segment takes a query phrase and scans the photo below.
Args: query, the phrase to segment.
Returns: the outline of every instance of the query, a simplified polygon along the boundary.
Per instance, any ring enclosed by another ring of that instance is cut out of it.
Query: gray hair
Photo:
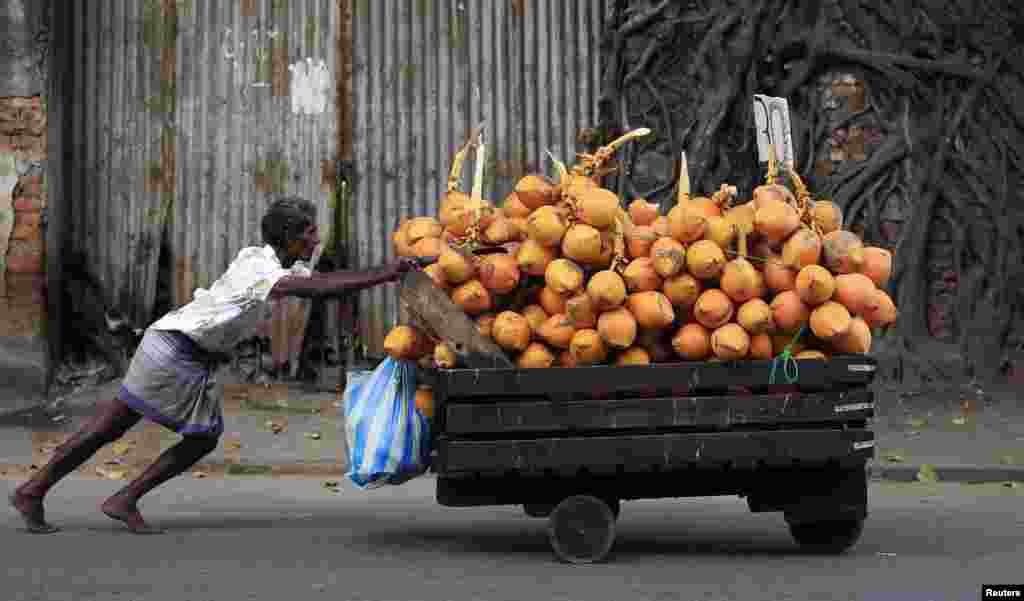
[[[273,202],[262,219],[261,224],[261,231],[264,243],[270,245],[276,249],[284,249],[289,242],[301,236],[305,229],[316,222],[316,208],[310,201],[300,197],[291,196],[280,198]]]

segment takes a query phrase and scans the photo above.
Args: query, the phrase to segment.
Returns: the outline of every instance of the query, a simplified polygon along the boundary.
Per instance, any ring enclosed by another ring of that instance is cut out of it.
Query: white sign
[[[311,58],[299,61],[288,67],[292,74],[291,79],[291,89],[292,111],[296,114],[318,115],[323,113],[327,107],[331,81],[330,73],[324,60],[315,61]]]
[[[778,162],[790,163],[794,162],[794,152],[789,113],[788,101],[783,98],[773,97],[762,95],[755,95],[753,102],[754,115],[759,157],[760,162],[765,163],[769,160],[769,144],[774,145]]]

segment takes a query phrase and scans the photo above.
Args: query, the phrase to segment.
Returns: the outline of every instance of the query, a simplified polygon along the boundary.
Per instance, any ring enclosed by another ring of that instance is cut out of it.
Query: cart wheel
[[[840,554],[852,547],[859,539],[863,529],[863,519],[846,519],[842,520],[825,521],[789,524],[791,534],[801,547],[813,552],[831,554]]]
[[[560,560],[567,563],[593,563],[602,560],[611,549],[615,536],[615,517],[611,509],[604,500],[588,495],[579,495],[566,498],[556,506],[550,516],[548,529],[551,546]]]
[[[527,516],[535,518],[545,518],[550,516],[554,508],[554,504],[537,504],[534,503],[530,504],[524,504],[524,510]]]

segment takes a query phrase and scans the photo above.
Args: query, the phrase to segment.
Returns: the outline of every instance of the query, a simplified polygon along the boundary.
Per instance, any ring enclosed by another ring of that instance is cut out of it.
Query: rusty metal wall
[[[69,3],[66,9],[73,12],[72,59],[73,76],[71,150],[67,199],[71,247],[84,253],[93,271],[111,297],[107,300],[120,304],[138,320],[151,305],[155,282],[155,227],[146,227],[145,217],[160,205],[160,192],[147,192],[144,179],[146,164],[159,160],[163,114],[146,110],[146,99],[160,95],[160,48],[146,45],[146,3],[135,0],[104,0]]]
[[[173,267],[172,304],[188,302],[195,288],[209,286],[243,246],[260,243],[259,220],[273,193],[298,194],[317,203],[325,241],[331,221],[331,191],[337,146],[336,73],[337,0],[93,0],[68,4],[75,13],[73,136],[70,225],[73,248],[84,251],[114,302],[145,325],[152,321],[161,242],[166,236]],[[326,68],[322,112],[303,110],[290,86],[296,79],[293,69],[310,59]]]
[[[261,244],[259,221],[273,194],[299,195],[316,202],[323,237],[326,243],[332,218],[330,203],[337,143],[336,78],[337,0],[235,0],[192,0],[190,12],[179,15],[178,64],[178,171],[172,242],[176,303],[188,300],[196,287],[206,287],[222,272],[243,246]],[[316,65],[323,60],[327,78],[322,112],[308,113],[297,106],[289,85],[296,82],[296,74],[290,71],[308,60]]]
[[[551,169],[544,152],[547,148],[567,163],[575,157],[577,130],[596,125],[599,90],[599,42],[604,10],[603,0],[496,0],[476,3],[463,0],[358,0],[353,6],[353,148],[356,176],[351,237],[354,264],[366,268],[394,258],[390,234],[403,217],[436,214],[453,154],[476,124],[486,120],[488,155],[484,195],[499,204],[523,173]],[[360,337],[369,355],[381,355],[384,335],[399,317],[395,286],[389,285],[364,292],[360,299]],[[470,159],[463,170],[463,190],[470,191],[474,164]]]

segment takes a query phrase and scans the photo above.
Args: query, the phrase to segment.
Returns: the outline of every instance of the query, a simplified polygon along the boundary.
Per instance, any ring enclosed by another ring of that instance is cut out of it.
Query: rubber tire
[[[581,564],[595,563],[604,560],[613,546],[615,535],[615,517],[609,505],[602,499],[588,495],[577,495],[566,498],[556,506],[549,517],[548,532],[550,544],[557,558],[564,563]]]
[[[793,537],[802,548],[815,553],[830,554],[841,554],[856,544],[862,534],[864,519],[840,519],[842,520],[799,523],[789,523],[790,532]]]

